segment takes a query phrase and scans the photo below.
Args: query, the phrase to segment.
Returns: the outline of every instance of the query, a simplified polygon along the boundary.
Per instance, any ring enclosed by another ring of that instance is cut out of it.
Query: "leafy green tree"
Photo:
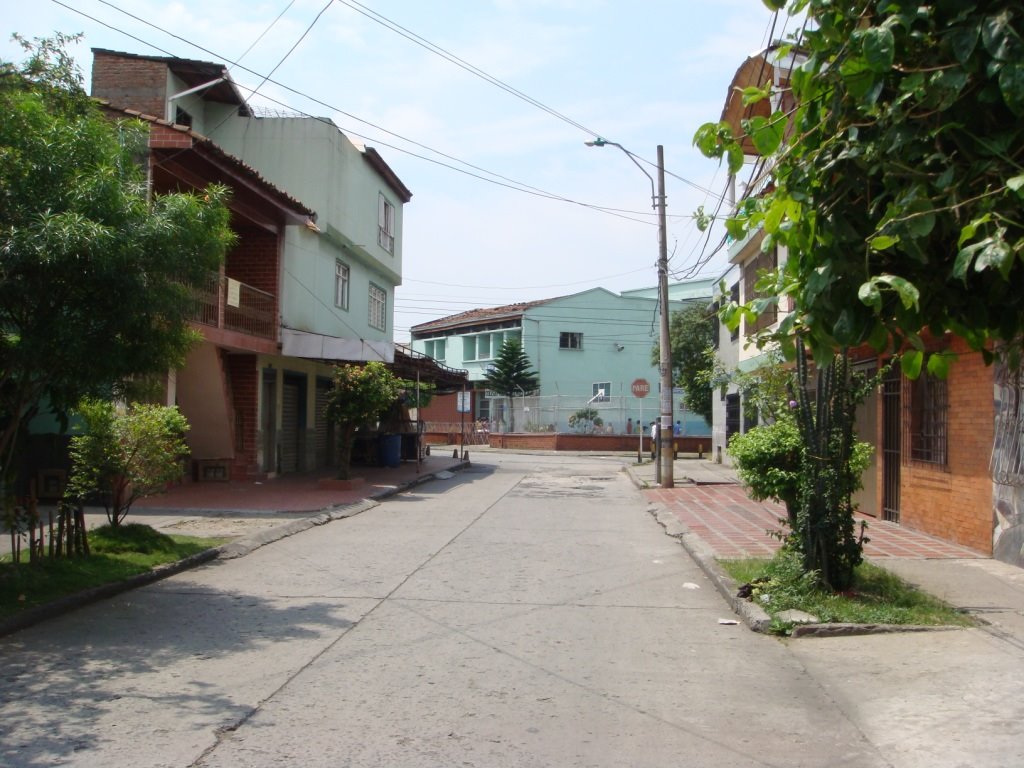
[[[339,426],[339,454],[338,479],[350,479],[352,450],[357,429],[371,427],[393,407],[402,392],[402,383],[383,363],[372,361],[364,365],[344,364],[335,367],[332,388],[329,393],[325,415]]]
[[[189,452],[184,436],[190,427],[178,408],[136,403],[123,409],[108,400],[84,400],[76,410],[84,424],[84,433],[72,437],[70,447],[72,470],[66,494],[69,499],[79,504],[97,498],[105,507],[109,523],[113,526],[120,526],[135,500],[165,491],[169,484],[181,479],[184,469],[182,460]]]
[[[712,419],[712,389],[708,382],[709,372],[709,359],[707,351],[713,348],[714,338],[714,327],[718,317],[708,308],[695,303],[671,314],[669,332],[674,386],[683,388],[686,404],[689,410],[700,415],[710,424]],[[656,343],[651,354],[652,366],[660,363],[660,348]]]
[[[853,529],[848,462],[858,386],[848,376],[847,349],[866,343],[877,351],[900,353],[904,374],[945,376],[953,355],[929,350],[927,338],[953,331],[990,362],[1003,349],[1012,365],[1018,365],[1024,321],[1024,222],[1020,215],[1024,186],[1020,149],[1024,144],[1024,16],[1017,1],[916,3],[906,0],[835,2],[828,0],[764,0],[769,7],[807,16],[794,45],[784,47],[779,55],[797,54],[786,92],[767,82],[745,88],[741,96],[748,105],[767,99],[786,108],[741,121],[739,133],[727,122],[702,125],[693,140],[705,155],[725,158],[734,174],[743,164],[743,138],[773,162],[773,183],[763,195],[745,200],[725,224],[734,239],[764,229],[763,249],[785,245],[785,264],[759,280],[753,302],[727,308],[722,317],[732,328],[786,297],[794,310],[758,341],[777,340],[788,359],[797,358],[802,382],[807,378],[806,346],[817,364],[819,390],[813,406],[797,390],[798,418],[806,459],[801,468],[802,545],[806,568],[821,566],[823,580],[840,589],[860,553]]]
[[[578,410],[569,416],[568,423],[571,428],[584,432],[592,432],[594,428],[603,426],[603,420],[596,409],[592,407],[587,407]]]
[[[1024,322],[1024,218],[1020,216],[1024,192],[1024,14],[1017,0],[911,2],[907,0],[835,2],[828,0],[764,0],[769,7],[807,15],[807,22],[795,42],[806,59],[791,74],[794,110],[746,120],[741,128],[763,155],[774,155],[774,189],[746,202],[726,226],[735,238],[764,227],[766,249],[778,243],[788,247],[787,263],[759,289],[760,298],[743,310],[755,313],[784,295],[793,299],[794,311],[780,326],[791,358],[794,333],[802,332],[816,360],[828,360],[833,351],[867,342],[879,351],[910,345],[901,362],[908,376],[918,376],[925,361],[924,328],[936,336],[951,330],[991,361],[993,345],[1006,344],[1016,364]],[[705,154],[727,158],[734,172],[742,162],[739,138],[727,123],[702,125],[694,141]],[[926,359],[929,373],[944,376],[951,356],[937,352]],[[747,103],[770,97],[773,85],[745,89]]]
[[[47,403],[61,417],[85,396],[107,397],[132,377],[163,372],[182,363],[197,334],[187,325],[195,306],[189,285],[217,269],[232,238],[224,188],[212,187],[201,194],[147,195],[145,171],[138,162],[146,153],[146,130],[139,122],[111,122],[82,89],[81,78],[63,47],[71,38],[58,35],[55,39],[23,42],[29,58],[21,65],[0,62],[0,398],[0,490],[10,475],[17,436],[27,422]]]
[[[509,431],[515,431],[514,420],[513,397],[533,394],[539,387],[539,373],[530,370],[531,362],[517,339],[510,339],[504,343],[493,365],[487,374],[485,381],[488,388],[508,398],[510,419]]]

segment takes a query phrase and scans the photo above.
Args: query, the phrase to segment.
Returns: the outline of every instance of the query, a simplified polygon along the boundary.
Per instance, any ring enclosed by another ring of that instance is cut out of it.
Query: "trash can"
[[[389,467],[398,467],[401,463],[401,434],[389,434],[380,436],[379,445],[379,449],[380,453],[379,458],[381,465]]]

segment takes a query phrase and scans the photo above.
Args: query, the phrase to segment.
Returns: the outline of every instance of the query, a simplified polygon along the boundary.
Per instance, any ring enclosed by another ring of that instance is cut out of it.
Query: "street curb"
[[[382,500],[434,479],[438,473],[445,471],[459,471],[470,466],[469,460],[463,460],[454,465],[377,492],[364,500],[327,508],[309,517],[289,522],[200,552],[178,561],[165,564],[130,578],[81,591],[0,621],[0,637],[5,636],[93,603],[155,582],[217,559],[233,559],[245,556],[259,548],[317,526],[356,515],[378,506]]]
[[[671,513],[661,505],[651,504],[648,510],[664,529],[666,534],[678,540],[683,547],[729,604],[731,608],[752,631],[766,633],[771,623],[771,617],[759,606],[736,596],[738,586],[719,564],[707,544],[698,536],[694,534]],[[627,475],[637,488],[642,490],[648,488],[647,484],[639,479],[631,467],[627,465],[624,469]]]
[[[768,634],[772,621],[770,615],[754,602],[737,596],[738,584],[721,567],[709,546],[697,535],[693,533],[662,505],[651,503],[648,510],[669,536],[676,538],[751,631]],[[793,626],[788,637],[794,639],[840,637],[865,635],[946,631],[959,630],[964,627],[952,625],[854,624],[850,623],[812,623]],[[647,484],[638,478],[632,468],[627,465],[624,470],[636,487],[642,490],[650,488]]]

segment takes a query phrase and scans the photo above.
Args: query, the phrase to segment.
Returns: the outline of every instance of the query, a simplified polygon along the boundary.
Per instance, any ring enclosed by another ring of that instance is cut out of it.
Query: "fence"
[[[649,424],[659,418],[659,403],[655,397],[610,396],[591,402],[589,398],[578,396],[554,395],[517,397],[512,399],[512,413],[509,414],[509,398],[496,397],[489,400],[489,419],[475,422],[467,413],[466,426],[467,444],[487,442],[486,435],[490,433],[525,432],[604,434],[615,435],[649,433]],[[674,419],[679,421],[681,435],[707,436],[711,434],[710,428],[701,416],[679,409],[677,402]],[[427,425],[427,432],[460,435],[460,422],[432,422]],[[593,409],[601,424],[583,420],[570,427],[569,420],[577,412]]]
[[[276,338],[276,324],[275,301],[273,295],[216,273],[210,273],[207,279],[194,287],[196,306],[193,319],[202,324],[272,340]]]

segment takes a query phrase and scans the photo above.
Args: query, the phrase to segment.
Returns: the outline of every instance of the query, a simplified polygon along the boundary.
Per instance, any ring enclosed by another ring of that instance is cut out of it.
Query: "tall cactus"
[[[822,583],[836,590],[845,590],[851,585],[855,568],[862,561],[863,531],[856,533],[852,495],[860,485],[860,479],[850,463],[855,439],[854,425],[856,408],[871,390],[871,385],[864,377],[852,375],[847,349],[836,355],[826,365],[817,367],[813,403],[811,399],[807,353],[804,343],[797,341],[797,385],[791,392],[803,446],[796,527],[791,536],[791,542],[802,554],[805,570],[818,572]]]

